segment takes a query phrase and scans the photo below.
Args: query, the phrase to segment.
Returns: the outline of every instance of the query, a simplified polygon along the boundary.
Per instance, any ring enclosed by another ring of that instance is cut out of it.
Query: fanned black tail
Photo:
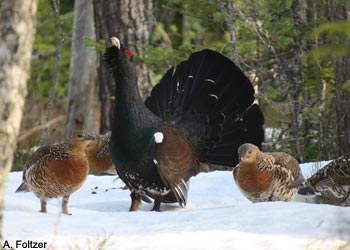
[[[145,104],[150,110],[165,121],[175,125],[191,143],[197,151],[200,161],[221,165],[235,166],[238,162],[237,148],[244,143],[252,143],[260,147],[264,137],[263,125],[264,121],[263,115],[258,105],[254,104],[254,90],[250,81],[234,63],[219,53],[209,50],[203,50],[192,54],[188,60],[181,63],[175,68],[171,68],[163,77],[159,84],[155,86]]]

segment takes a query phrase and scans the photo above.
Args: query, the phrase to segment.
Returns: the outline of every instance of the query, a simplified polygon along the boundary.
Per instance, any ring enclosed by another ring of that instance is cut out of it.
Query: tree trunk
[[[347,54],[341,58],[335,59],[333,63],[334,74],[335,78],[335,99],[336,105],[337,127],[337,135],[339,152],[337,153],[340,155],[348,154],[350,151],[350,91],[348,87],[344,87],[349,85],[350,81],[350,58]],[[342,4],[334,0],[327,3],[329,4],[330,20],[334,22],[350,20],[350,6],[344,3]],[[350,44],[349,38],[346,38],[341,41],[344,44]]]
[[[304,152],[303,148],[305,143],[303,133],[305,129],[305,121],[303,113],[303,109],[306,105],[302,98],[304,93],[303,84],[304,79],[303,68],[303,63],[301,59],[303,54],[305,50],[305,43],[304,33],[306,26],[306,21],[307,19],[306,14],[307,6],[305,1],[300,0],[294,2],[294,4],[291,15],[292,14],[294,21],[294,28],[300,32],[293,40],[295,45],[294,56],[289,60],[285,66],[286,74],[286,78],[290,83],[288,98],[290,103],[291,109],[292,118],[291,129],[290,133],[292,138],[292,144],[294,144],[296,153],[296,157],[299,161],[304,162]]]
[[[97,77],[99,93],[99,99],[101,107],[100,126],[100,133],[105,133],[111,129],[111,125],[113,110],[113,103],[112,96],[114,95],[113,86],[113,79],[111,74],[109,74],[108,70],[105,66],[102,53],[97,53]],[[101,40],[105,40],[113,34],[115,34],[117,26],[114,25],[116,18],[116,1],[105,1],[93,0],[95,25],[96,39],[97,41]]]
[[[238,56],[237,49],[237,45],[238,41],[236,33],[235,21],[237,18],[236,9],[233,2],[226,0],[220,2],[220,7],[222,11],[227,13],[227,19],[226,21],[230,37],[230,42],[229,40],[230,48],[230,59],[239,67],[240,67],[239,54]]]
[[[148,44],[148,34],[146,17],[149,12],[152,5],[147,3],[147,1],[127,0],[111,1],[102,1],[94,0],[94,10],[96,34],[96,40],[106,40],[113,36],[118,36],[124,45],[130,48],[138,58],[143,55],[143,50],[142,46]],[[113,102],[112,97],[114,94],[113,82],[114,82],[103,61],[103,57],[100,53],[98,56],[98,69],[99,95],[101,103],[101,123],[100,132],[103,133],[111,129],[111,122],[113,111]],[[145,97],[149,94],[151,87],[151,77],[150,72],[145,65],[140,62],[136,57],[135,64],[138,77],[138,85],[140,90],[141,96]]]
[[[344,155],[350,153],[350,91],[342,86],[348,84],[350,80],[350,60],[349,56],[345,56],[343,59],[339,59],[335,60],[334,64],[335,84],[336,109],[337,119],[337,135],[338,139],[339,155]]]
[[[14,151],[16,147],[16,142],[19,131],[26,91],[26,83],[29,76],[30,62],[32,51],[33,36],[35,29],[35,18],[37,7],[37,0],[13,0],[11,1],[2,1],[0,5],[0,244],[2,241],[2,215],[4,194],[7,176],[12,166]]]
[[[68,96],[69,101],[68,106],[68,114],[66,124],[66,135],[70,135],[74,130],[84,130],[98,132],[99,125],[98,122],[98,98],[96,80],[97,71],[96,70],[97,65],[96,60],[96,52],[90,48],[86,47],[83,40],[84,36],[95,38],[95,26],[93,12],[93,4],[92,0],[75,0],[74,7],[74,19],[71,57],[70,68],[70,74]]]

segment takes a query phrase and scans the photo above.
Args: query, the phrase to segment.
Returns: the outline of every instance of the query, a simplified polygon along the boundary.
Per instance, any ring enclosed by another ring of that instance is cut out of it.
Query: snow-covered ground
[[[151,212],[152,205],[144,203],[141,211],[129,213],[128,209],[130,204],[129,191],[114,188],[124,186],[121,181],[109,176],[90,176],[82,188],[71,196],[69,210],[73,215],[60,215],[60,201],[56,199],[49,201],[47,214],[38,213],[40,202],[32,193],[14,193],[21,181],[21,172],[14,172],[9,175],[5,200],[3,237],[10,246],[16,247],[16,240],[42,242],[47,242],[48,249],[114,249],[118,250],[129,249],[137,250],[142,249],[158,250],[209,249],[245,249],[290,250],[301,249],[305,250],[318,249],[350,249],[350,245],[341,248],[350,237],[350,207],[341,207],[298,202],[273,202],[252,204],[238,190],[233,180],[231,171],[202,173],[191,179],[188,203],[187,208],[180,208],[176,205],[162,205],[162,212]],[[308,177],[315,164],[302,164],[303,171]]]

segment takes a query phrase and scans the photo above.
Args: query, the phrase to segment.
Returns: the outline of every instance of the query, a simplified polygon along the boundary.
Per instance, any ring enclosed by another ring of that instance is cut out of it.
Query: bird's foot
[[[43,213],[47,213],[47,206],[46,208],[47,202],[44,200],[40,200],[41,204],[41,208],[39,212]]]
[[[154,202],[154,205],[151,211],[155,211],[160,212],[160,210],[161,198],[159,197],[157,197]]]
[[[62,199],[62,214],[71,215],[68,211],[68,204],[70,195],[64,195]]]
[[[68,210],[64,210],[66,211],[62,211],[62,214],[68,215],[72,215],[72,213],[69,213]]]
[[[132,200],[131,207],[130,205],[129,212],[135,211],[138,211],[140,209],[142,205],[140,196],[134,192],[133,191],[130,195]]]

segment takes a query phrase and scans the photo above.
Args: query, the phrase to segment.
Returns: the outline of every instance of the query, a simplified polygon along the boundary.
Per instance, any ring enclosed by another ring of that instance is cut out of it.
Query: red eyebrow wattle
[[[130,58],[131,58],[133,53],[132,52],[131,50],[127,49],[125,49],[124,52],[130,60]]]

